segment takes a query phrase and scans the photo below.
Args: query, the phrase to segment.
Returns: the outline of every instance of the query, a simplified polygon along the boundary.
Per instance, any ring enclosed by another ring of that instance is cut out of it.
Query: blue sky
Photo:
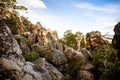
[[[72,30],[73,32],[73,33],[77,31],[83,32],[85,34],[88,32],[94,31],[98,30],[99,32],[100,30],[103,35],[109,32],[109,34],[114,34],[113,29],[115,24],[120,21],[120,5],[120,0],[18,0],[18,3],[27,7],[28,8],[28,12],[27,14],[22,11],[21,14],[29,18],[34,24],[39,21],[44,26],[47,28],[49,28],[52,30],[57,30],[59,37],[62,37],[64,32],[67,30]]]

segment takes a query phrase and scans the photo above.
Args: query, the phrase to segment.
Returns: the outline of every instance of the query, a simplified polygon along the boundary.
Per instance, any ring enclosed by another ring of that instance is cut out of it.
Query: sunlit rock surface
[[[109,42],[108,41],[103,39],[101,33],[98,31],[93,31],[88,33],[87,32],[86,37],[87,47],[92,50],[93,50],[98,47],[105,47],[103,46],[109,44]]]

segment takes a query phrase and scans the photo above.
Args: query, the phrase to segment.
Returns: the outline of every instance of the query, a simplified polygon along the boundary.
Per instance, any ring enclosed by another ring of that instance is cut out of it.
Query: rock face
[[[35,44],[32,46],[32,50],[37,51],[40,55],[42,57],[46,58],[47,61],[57,66],[59,66],[67,62],[67,58],[65,57],[64,52],[63,54],[60,50],[53,48],[52,49],[42,46],[39,45],[39,44]]]
[[[22,53],[23,55],[28,53],[29,51],[30,53],[30,49],[27,43],[26,38],[22,37],[24,36],[16,35],[15,37],[17,40],[19,44],[22,51]]]
[[[92,31],[94,32],[90,32],[86,34],[86,39],[87,45],[89,49],[93,50],[97,47],[104,47],[104,45],[109,44],[109,42],[103,39],[100,32],[98,31]]]
[[[38,21],[36,25],[31,25],[30,28],[31,33],[35,36],[36,36],[36,37],[40,44],[44,46],[48,46],[52,48],[56,48],[60,50],[62,50],[62,47],[61,47],[59,42],[58,39],[57,31],[52,31],[49,29],[45,29]]]
[[[11,32],[8,26],[0,19],[0,79],[3,80],[7,80],[5,79],[10,80],[63,80],[63,76],[61,72],[60,72],[55,68],[51,65],[46,64],[46,62],[44,62],[45,64],[45,66],[39,66],[38,68],[34,67],[36,68],[33,67],[36,65],[30,62],[26,62],[23,56],[22,55],[22,50],[21,50],[19,45],[18,43]],[[25,44],[24,43],[24,41],[22,41],[21,45]],[[21,47],[24,48],[24,46]],[[41,60],[40,62],[42,62]]]
[[[92,64],[91,64],[89,59],[92,58],[91,53],[86,49],[81,49],[81,51],[80,52],[73,50],[75,49],[69,48],[65,51],[65,54],[69,61],[68,64],[68,66],[69,64],[68,69],[70,69],[74,71],[72,72],[77,75],[77,78],[75,79],[80,80],[94,80],[94,76],[93,75],[89,70],[92,70],[90,69],[94,68]],[[75,73],[74,72],[75,70],[77,72]],[[72,66],[72,68],[69,67]]]
[[[85,48],[81,49],[79,46],[80,46],[81,38],[76,38],[78,44],[78,51],[75,50],[71,48],[66,49],[64,53],[63,48],[63,44],[59,43],[58,37],[56,31],[52,31],[49,29],[45,29],[38,21],[36,25],[31,24],[31,26],[28,26],[26,30],[26,27],[21,21],[18,25],[18,26],[20,33],[16,35],[13,35],[11,31],[7,25],[0,19],[0,80],[94,80],[94,77],[90,71],[90,70],[95,67],[91,64],[92,56],[92,54]],[[104,41],[102,42],[96,40],[102,39],[100,33],[98,32],[93,32],[87,34],[88,45],[93,48],[97,46],[101,45],[105,43]],[[35,59],[33,62],[29,62],[25,61],[24,55],[28,54],[32,54],[32,52],[35,52],[39,58]],[[93,42],[96,41],[95,43]]]
[[[114,34],[115,32],[112,42],[112,47],[117,50],[119,60],[120,58],[120,54],[119,56],[120,52],[120,21],[119,23],[115,25],[114,30]]]
[[[115,31],[114,37],[112,41],[112,44],[114,48],[120,51],[120,22],[117,24],[116,25],[114,29],[114,33]]]

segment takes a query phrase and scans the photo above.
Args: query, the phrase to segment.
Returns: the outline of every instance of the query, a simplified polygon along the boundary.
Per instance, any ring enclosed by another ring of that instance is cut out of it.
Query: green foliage
[[[71,32],[67,33],[66,35],[66,32],[64,38],[64,42],[67,46],[68,47],[73,47],[75,50],[77,47],[77,43],[75,38],[77,37],[72,33]]]
[[[4,21],[10,28],[13,33],[13,34],[17,34],[17,32],[18,28],[17,23],[20,22],[18,10],[26,10],[28,9],[23,6],[19,6],[15,4],[17,3],[16,0],[1,0],[0,5],[0,16]]]
[[[45,57],[48,62],[50,63],[54,62],[52,61],[52,59],[53,61],[52,56],[55,55],[54,51],[48,48],[42,46],[36,45],[38,46],[34,46],[33,49],[35,51],[39,54],[40,57]],[[53,63],[53,64],[54,64],[55,63]]]
[[[76,56],[77,57],[75,57],[72,59],[68,61],[68,65],[65,67],[63,71],[69,73],[67,74],[71,74],[69,75],[75,78],[75,76],[76,76],[78,71],[79,71],[81,66],[83,63],[81,59],[82,58],[80,58]]]
[[[80,38],[83,37],[81,32],[76,32],[74,35],[71,30],[66,30],[68,31],[64,32],[64,36],[61,40],[60,38],[60,42],[61,42],[67,47],[71,47],[75,49],[77,49],[77,43],[76,38]]]
[[[17,34],[18,32],[17,33],[18,28],[17,23],[19,21],[19,17],[11,13],[9,18],[8,16],[5,20],[4,18],[5,23],[9,26],[13,34]]]
[[[40,56],[41,57],[45,57],[45,53],[46,55],[50,50],[44,47],[39,45],[35,45],[35,47],[34,45],[32,50],[37,52]]]
[[[29,19],[23,16],[21,16],[21,19],[24,25],[26,26],[30,26],[30,23],[32,23],[28,20]]]
[[[119,71],[120,73],[120,67],[119,69],[120,63],[120,62],[117,56],[117,54],[115,50],[108,45],[109,46],[107,46],[103,48],[97,48],[96,51],[93,52],[93,64],[95,68],[95,71],[93,72],[95,75],[96,80],[114,80],[115,76]],[[119,80],[120,78],[118,79]]]
[[[24,56],[25,60],[28,61],[32,61],[30,62],[34,61],[39,58],[39,54],[37,52],[33,51],[32,52],[26,53]]]
[[[3,19],[3,17],[7,17],[6,16],[5,14],[10,13],[14,14],[15,15],[19,14],[18,13],[17,9],[18,10],[26,10],[28,9],[23,6],[19,6],[15,4],[17,3],[16,0],[1,0],[0,5],[0,10],[1,8],[0,13]],[[4,13],[2,12],[7,11],[7,13],[6,12]]]

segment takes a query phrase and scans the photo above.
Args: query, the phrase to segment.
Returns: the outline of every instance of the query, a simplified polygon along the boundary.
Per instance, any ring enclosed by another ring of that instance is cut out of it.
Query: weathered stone
[[[33,62],[34,64],[35,62],[35,66],[34,66],[36,71],[39,72],[41,72],[41,74],[44,80],[63,80],[64,77],[63,77],[62,73],[58,71],[55,67],[45,61],[45,58],[39,58],[39,59]]]
[[[2,58],[0,58],[0,65],[2,65],[2,67],[7,69],[8,70],[12,70],[21,71],[21,69],[19,65],[16,64],[18,63],[14,63],[16,62],[8,59]]]
[[[94,68],[94,66],[90,63],[85,63],[87,64],[83,64],[81,67],[81,70],[90,70]]]
[[[36,79],[32,79],[34,78],[30,75],[29,74],[25,74],[23,78],[20,80],[34,80]]]
[[[92,31],[94,32],[90,32],[86,34],[86,38],[87,46],[89,49],[93,50],[97,47],[105,47],[103,46],[109,44],[109,42],[103,39],[100,32],[98,31]]]
[[[81,51],[80,52],[76,51],[72,48],[68,48],[67,50],[66,48],[65,54],[68,60],[68,64],[67,69],[73,69],[71,70],[72,71],[70,72],[75,74],[75,72],[77,76],[78,75],[76,79],[81,80],[95,80],[91,78],[93,78],[93,77],[92,73],[88,70],[90,70],[95,67],[90,63],[89,59],[93,57],[92,56],[90,52],[86,49],[85,48],[81,49]],[[72,68],[71,67],[72,65]]]
[[[34,34],[32,35],[37,35],[37,27],[36,29],[35,25],[31,24],[30,28],[30,32]]]
[[[89,52],[86,48],[82,48],[80,51],[85,57],[88,61],[92,60],[92,57],[93,59],[91,52],[90,54],[90,50]]]
[[[37,39],[40,45],[47,46],[49,46],[51,49],[54,48],[61,50],[62,50],[60,43],[59,43],[57,31],[51,31],[50,29],[46,29],[39,23],[41,22],[37,22],[36,25],[31,25],[30,28],[31,33],[35,36],[36,36]]]
[[[115,25],[114,32],[115,32],[114,37],[112,41],[112,44],[113,48],[118,49],[116,50],[120,51],[120,21],[119,23]]]
[[[19,35],[17,35],[16,38],[20,46],[23,53],[23,55],[29,52],[30,52],[30,50],[29,46],[28,46],[26,41],[28,40],[23,37]]]
[[[56,49],[53,48],[52,50],[49,48],[42,46],[41,46],[38,44],[34,44],[32,47],[33,50],[37,51],[37,53],[38,53],[42,56],[40,57],[45,57],[48,62],[53,64],[57,66],[61,65],[67,62],[67,58],[65,56],[60,50]]]
[[[50,64],[48,63],[46,63],[46,68],[51,76],[52,78],[52,80],[64,80],[64,77],[61,72],[60,72],[54,67]]]
[[[115,34],[115,35],[120,36],[120,22],[118,22],[115,26],[114,30]]]
[[[61,65],[67,62],[67,58],[65,56],[61,51],[56,49],[52,49],[53,54],[52,52],[51,57],[52,64],[53,63],[56,65]]]
[[[94,80],[94,78],[93,74],[89,71],[84,70],[80,70],[79,73],[80,79],[83,80]]]
[[[33,66],[33,65],[35,65],[30,62],[26,62],[23,68],[23,71],[33,76],[34,78],[38,80],[42,80],[42,77],[40,73],[34,71]]]
[[[46,60],[44,59],[46,58],[40,58],[32,62],[35,64],[37,64],[37,66],[45,67]]]
[[[86,61],[87,61],[84,55],[80,52],[76,51],[72,48],[69,48],[65,50],[65,55],[68,59],[69,60],[76,58],[79,58],[80,60],[81,62],[81,59],[84,64]]]
[[[25,27],[23,23],[22,22],[18,22],[17,24],[19,29],[20,29],[20,34],[24,34],[25,30]]]

